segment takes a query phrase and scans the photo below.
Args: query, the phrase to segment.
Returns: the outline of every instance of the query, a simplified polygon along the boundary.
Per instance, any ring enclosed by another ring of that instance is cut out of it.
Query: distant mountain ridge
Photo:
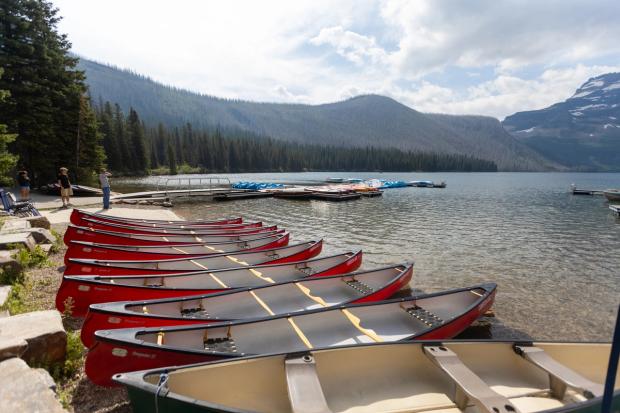
[[[504,120],[503,125],[517,139],[550,159],[568,166],[573,169],[620,171],[620,73],[609,73],[589,79],[567,100],[555,104],[545,109],[515,113]]]
[[[494,161],[500,170],[524,171],[557,169],[562,168],[521,143],[505,131],[497,119],[481,116],[458,116],[420,113],[385,96],[371,95],[360,96],[339,102],[317,105],[263,103],[222,99],[165,86],[132,72],[81,59],[79,67],[86,72],[92,98],[119,103],[124,110],[134,107],[146,123],[154,124],[161,122],[169,126],[180,126],[188,121],[196,128],[221,126],[227,128],[245,130],[287,141],[340,146],[358,146],[394,147],[400,149],[442,153],[463,154]]]

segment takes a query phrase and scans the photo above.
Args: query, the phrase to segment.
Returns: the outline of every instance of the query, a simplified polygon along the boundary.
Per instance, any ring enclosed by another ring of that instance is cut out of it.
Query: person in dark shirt
[[[30,180],[28,176],[28,174],[26,170],[22,170],[18,172],[18,176],[17,178],[20,189],[20,195],[21,201],[25,201],[29,200],[30,184]]]
[[[61,197],[63,204],[63,208],[70,206],[70,197],[73,193],[71,185],[68,174],[68,169],[65,167],[61,167],[60,172],[58,176],[58,184],[60,187],[60,191]]]

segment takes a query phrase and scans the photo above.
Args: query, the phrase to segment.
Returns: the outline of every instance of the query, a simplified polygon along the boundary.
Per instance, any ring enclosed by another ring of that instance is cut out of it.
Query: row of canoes
[[[55,301],[60,312],[85,319],[80,337],[88,350],[85,371],[94,383],[107,386],[119,383],[127,386],[135,411],[300,412],[408,412],[429,410],[439,412],[465,410],[469,404],[492,408],[480,410],[498,413],[485,401],[478,403],[478,393],[454,398],[447,389],[450,385],[479,386],[474,389],[490,397],[470,359],[477,363],[475,355],[494,355],[512,367],[514,355],[503,360],[509,344],[439,344],[463,331],[490,308],[495,298],[495,283],[399,298],[390,298],[412,280],[413,264],[405,263],[361,272],[362,251],[352,251],[321,257],[322,239],[289,244],[288,232],[259,222],[246,223],[240,218],[212,221],[156,221],[123,219],[74,210],[64,241],[67,245],[65,273]],[[502,411],[542,411],[598,396],[601,392],[571,387],[565,393],[545,395],[538,378],[519,399],[535,394],[536,400],[519,400],[496,389],[505,380],[510,387],[513,370],[506,370],[487,385],[504,398],[498,405]],[[566,358],[567,351],[583,356],[603,357],[609,345],[557,346],[521,344],[526,347],[539,349],[557,365],[556,352]],[[534,361],[513,371],[527,379],[545,375]],[[601,367],[586,368],[585,378],[599,382]],[[434,340],[433,344],[393,345],[413,340]],[[570,378],[585,374],[578,368]],[[204,362],[198,366],[169,368]]]

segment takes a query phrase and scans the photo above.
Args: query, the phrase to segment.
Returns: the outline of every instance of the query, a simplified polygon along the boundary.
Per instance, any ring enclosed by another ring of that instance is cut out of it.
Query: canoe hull
[[[258,222],[246,224],[237,224],[229,226],[213,226],[204,228],[189,228],[185,229],[157,227],[148,227],[132,226],[129,224],[121,224],[107,223],[103,221],[83,219],[84,225],[79,225],[85,228],[91,228],[95,230],[112,231],[121,233],[150,235],[167,234],[176,234],[181,235],[194,234],[245,234],[268,231],[276,229],[272,226],[267,227],[263,226],[262,222]]]
[[[187,235],[182,235],[174,234],[170,235],[164,234],[128,234],[109,231],[102,231],[81,227],[69,226],[66,231],[62,241],[68,246],[73,241],[130,245],[167,245],[204,243],[208,244],[252,240],[277,234],[283,230],[273,230],[251,234]]]
[[[105,261],[97,264],[75,261],[65,258],[66,265],[64,275],[99,275],[103,276],[126,275],[139,275],[168,274],[182,272],[178,269],[161,270],[146,268],[128,268],[113,265],[113,261],[118,259],[128,261],[149,261],[149,263],[156,263],[160,260],[186,258],[197,260],[201,258],[209,258],[209,255],[185,255],[181,256],[169,254],[157,254],[157,258],[145,259],[143,253],[126,254],[121,256],[107,254],[115,252],[99,247],[85,247],[83,252],[84,258],[92,258]],[[320,254],[322,247],[322,240],[296,253],[282,255],[278,250],[286,248],[286,242],[279,240],[265,246],[243,250],[242,253],[249,252],[272,251],[278,254],[278,259],[265,254],[263,259],[255,261],[253,265],[288,263],[298,261],[304,261]],[[244,261],[244,254],[230,252],[225,254]],[[213,258],[222,254],[212,254]],[[130,259],[125,259],[127,255]]]
[[[101,221],[105,221],[115,223],[130,223],[133,225],[148,226],[173,226],[177,227],[198,226],[231,225],[242,224],[243,219],[239,217],[233,218],[228,218],[217,220],[192,221],[176,220],[149,220],[133,218],[116,217],[110,215],[91,213],[77,209],[74,209],[70,217],[71,223],[75,225],[81,225],[81,221],[85,218],[93,218]]]
[[[254,252],[274,249],[287,246],[290,238],[289,234],[285,232],[284,236],[268,236],[257,240],[220,244],[211,251],[202,244],[181,244],[159,245],[138,245],[131,247],[120,245],[110,244],[71,242],[65,254],[64,261],[67,266],[64,274],[68,274],[67,270],[70,265],[70,259],[92,259],[106,261],[122,260],[127,261],[151,261],[184,258],[194,258],[225,253],[234,255],[243,252]],[[180,251],[187,252],[188,247],[199,246],[200,253],[184,253]],[[147,247],[161,247],[158,252],[151,252],[155,249]]]
[[[230,353],[202,353],[204,358],[200,359],[201,353],[168,347],[157,347],[149,345],[141,345],[139,341],[119,340],[114,337],[116,331],[119,337],[131,335],[134,330],[106,330],[97,332],[95,344],[89,350],[85,365],[85,373],[93,383],[102,386],[118,386],[111,378],[115,375],[121,373],[169,366],[238,358],[244,354],[234,355]],[[412,340],[432,338],[437,339],[450,339],[467,328],[474,321],[483,315],[492,305],[495,295],[495,289],[474,308],[469,309],[463,314],[435,329],[432,333],[416,336]],[[122,354],[122,360],[119,360],[118,354]]]
[[[104,308],[95,307],[91,306],[88,310],[86,317],[81,330],[81,339],[83,344],[88,348],[94,344],[94,333],[99,330],[108,330],[124,328],[149,327],[155,327],[181,325],[204,324],[212,321],[202,318],[194,318],[196,319],[158,315],[151,315],[143,313],[110,311]],[[376,292],[352,301],[352,303],[361,303],[377,301],[388,299],[401,289],[407,285],[412,280],[413,269],[410,268],[400,276],[400,277]],[[232,319],[219,319],[216,321],[235,321]]]
[[[176,289],[153,287],[133,286],[100,282],[88,278],[70,277],[64,277],[56,295],[56,307],[59,312],[76,317],[85,317],[91,304],[108,302],[125,301],[137,301],[194,295],[210,294],[227,290],[226,288],[216,289]],[[362,253],[358,252],[346,260],[312,276],[317,277],[349,273],[354,271],[360,267],[362,260]]]

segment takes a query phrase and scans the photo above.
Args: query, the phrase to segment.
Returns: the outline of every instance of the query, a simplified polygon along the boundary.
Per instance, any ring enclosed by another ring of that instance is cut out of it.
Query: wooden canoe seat
[[[402,303],[401,306],[408,314],[417,319],[426,325],[432,328],[433,327],[443,324],[444,321],[439,317],[431,312],[423,308],[416,305],[409,307],[405,307]]]
[[[524,346],[514,345],[514,351],[525,359],[538,367],[548,373],[550,382],[550,388],[553,396],[560,400],[564,398],[567,388],[569,387],[576,390],[588,399],[603,395],[604,389],[603,385],[591,381],[581,375],[573,370],[558,362],[542,349],[534,346]]]
[[[447,348],[442,346],[426,346],[422,348],[428,358],[451,378],[455,385],[455,390],[454,401],[459,409],[464,410],[470,401],[477,406],[481,412],[492,413],[519,413],[518,409],[505,397],[499,394],[493,390],[461,361],[456,354]]]
[[[352,278],[348,280],[343,280],[344,283],[350,287],[364,295],[366,295],[374,292],[374,289],[362,282],[353,278]]]
[[[285,368],[289,401],[290,401],[293,413],[332,413],[328,406],[317,375],[315,361],[311,354],[306,354],[301,356],[287,358],[285,361]]]

